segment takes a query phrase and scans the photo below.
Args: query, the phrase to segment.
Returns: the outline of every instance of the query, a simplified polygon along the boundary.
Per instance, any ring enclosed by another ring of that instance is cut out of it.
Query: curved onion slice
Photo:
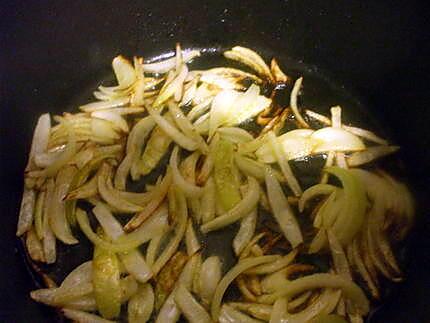
[[[352,301],[356,307],[357,313],[365,315],[369,312],[369,302],[366,296],[360,287],[353,282],[345,279],[338,275],[323,273],[318,273],[307,276],[291,281],[285,283],[279,287],[277,292],[268,298],[274,301],[280,297],[285,297],[290,298],[296,295],[311,289],[320,288],[341,288],[343,295]]]
[[[230,50],[224,52],[224,56],[229,59],[233,60],[238,61],[252,68],[259,74],[265,77],[271,81],[274,80],[272,75],[270,69],[261,57],[261,56],[254,51],[248,48],[239,46],[235,46]]]
[[[128,316],[128,323],[143,323],[147,322],[150,318],[153,311],[154,303],[154,293],[153,289],[150,284],[143,284],[139,289],[137,293],[131,297],[129,301],[127,306]]]
[[[27,232],[25,239],[26,248],[28,253],[28,254],[32,260],[40,262],[45,262],[45,258],[41,241],[38,237],[33,227],[30,227],[30,228]]]
[[[118,128],[124,132],[127,133],[129,132],[129,128],[126,120],[120,115],[114,112],[109,111],[105,111],[101,110],[103,111],[95,111],[91,113],[91,117],[106,120],[112,123]]]
[[[122,97],[124,98],[120,98],[109,101],[103,101],[95,102],[80,106],[79,109],[86,112],[91,112],[109,109],[116,108],[124,106],[128,104],[130,100],[128,97]]]
[[[277,259],[277,256],[262,256],[248,259],[244,259],[238,262],[234,267],[230,269],[217,286],[213,298],[211,308],[211,315],[213,320],[215,321],[219,318],[220,308],[223,296],[228,287],[234,279],[235,279],[243,272],[253,267],[266,263],[272,262]]]
[[[266,322],[270,320],[270,316],[272,311],[272,305],[254,303],[240,302],[230,302],[229,301],[228,306],[234,307],[232,308],[245,312],[254,317],[261,320],[266,321]],[[222,308],[221,311],[222,313]]]
[[[351,151],[360,151],[366,149],[365,145],[360,138],[349,132],[339,128],[327,127],[315,131],[310,137],[310,138],[318,143],[316,147],[313,150],[314,153],[318,153],[330,151],[336,151],[340,152]]]
[[[314,141],[309,138],[313,133],[314,131],[310,129],[297,129],[288,132],[276,138],[278,142],[282,147],[287,160],[302,158],[312,154],[313,150],[316,145],[315,141]],[[256,156],[261,160],[266,163],[272,163],[276,161],[276,157],[273,152],[269,143],[266,143],[259,148],[256,152]]]
[[[268,197],[273,214],[280,227],[281,230],[286,238],[291,244],[293,248],[294,248],[303,242],[303,237],[299,226],[291,208],[283,192],[282,188],[277,180],[274,175],[270,168],[266,168],[265,174],[265,178]]]
[[[172,57],[159,62],[149,63],[147,63],[143,64],[143,68],[144,72],[151,73],[164,73],[168,72],[174,68],[175,68],[176,64],[176,57]],[[198,50],[186,50],[182,51],[182,60],[185,64],[189,62],[196,57],[200,56],[200,51]]]
[[[231,306],[226,304],[224,304],[221,309],[219,317],[219,322],[222,323],[234,323],[238,322],[245,323],[262,323],[262,321],[255,319],[252,318]]]
[[[174,183],[178,186],[178,188],[182,190],[185,195],[191,197],[197,197],[203,195],[203,188],[195,185],[189,182],[183,177],[178,168],[178,161],[179,147],[175,146],[173,150],[171,155],[169,164],[172,171],[173,179]]]
[[[121,236],[115,243],[109,242],[101,238],[95,233],[92,230],[86,212],[80,209],[77,209],[76,213],[77,220],[82,231],[92,243],[102,248],[110,250],[114,252],[125,252],[135,248],[148,241],[161,232],[164,231],[167,226],[167,214],[164,215],[156,213],[136,230],[132,233]]]
[[[233,248],[236,255],[240,255],[240,254],[248,243],[250,242],[255,233],[256,226],[258,213],[256,209],[255,209],[246,216],[241,220],[240,227],[236,235],[233,240]]]
[[[190,323],[212,323],[211,318],[204,308],[199,304],[191,294],[184,285],[180,284],[177,288],[175,292],[175,300],[177,304],[181,311]]]
[[[206,304],[210,304],[215,291],[218,284],[221,279],[222,273],[221,269],[222,265],[218,256],[211,256],[204,261],[201,267],[199,278],[199,289],[200,295],[202,299]]]
[[[33,167],[33,158],[38,155],[45,152],[47,148],[49,140],[49,137],[51,129],[51,121],[49,113],[45,113],[40,116],[37,122],[33,135],[31,147],[27,164],[25,171],[30,171]]]
[[[252,141],[254,138],[249,132],[241,128],[237,127],[222,127],[218,129],[218,133],[225,139],[226,139],[235,143],[246,142]]]
[[[299,111],[297,103],[299,93],[302,86],[303,77],[299,77],[295,82],[290,96],[290,106],[292,110],[295,117],[300,125],[304,128],[309,128],[308,124],[303,118]]]
[[[58,173],[56,180],[54,192],[52,196],[50,201],[48,217],[50,226],[56,237],[64,243],[67,244],[75,244],[79,242],[73,235],[68,221],[66,217],[64,198],[66,197],[68,191],[74,175],[76,172],[76,167],[69,166],[61,169]]]
[[[257,180],[251,177],[248,177],[248,190],[243,199],[230,210],[224,214],[206,223],[201,226],[201,231],[205,233],[216,230],[235,222],[247,215],[255,208],[258,203],[260,194],[260,188]]]
[[[36,200],[36,194],[34,190],[24,187],[18,221],[16,236],[20,236],[26,232],[31,228],[33,222],[34,214],[34,208]]]
[[[270,274],[282,269],[282,268],[286,267],[291,263],[293,262],[298,252],[296,248],[294,250],[271,263],[260,265],[246,271],[245,274],[250,275],[263,275]]]
[[[327,184],[318,184],[309,188],[305,191],[303,193],[299,200],[298,204],[300,213],[301,212],[303,212],[305,206],[308,201],[312,199],[316,196],[321,195],[330,194],[338,188],[333,185]]]
[[[110,178],[111,171],[107,164],[103,164],[101,172],[97,179],[98,190],[101,196],[108,204],[112,206],[116,209],[121,212],[128,213],[133,213],[142,211],[143,209],[142,207],[129,202],[121,197],[117,190],[114,189]]]
[[[172,323],[177,322],[179,318],[181,313],[175,301],[175,290],[179,285],[183,285],[187,288],[191,288],[193,281],[193,277],[196,270],[197,263],[198,259],[198,254],[196,254],[187,262],[184,268],[183,268],[175,285],[175,288],[170,294],[162,306],[159,312],[155,322],[158,323]]]

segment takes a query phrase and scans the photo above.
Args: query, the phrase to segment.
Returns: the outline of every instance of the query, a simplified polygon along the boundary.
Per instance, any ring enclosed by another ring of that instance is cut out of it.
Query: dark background
[[[14,235],[22,184],[22,173],[36,117],[43,112],[61,112],[82,88],[95,84],[114,56],[119,53],[128,54],[151,55],[173,47],[177,40],[185,46],[224,46],[239,44],[288,56],[304,63],[317,66],[366,101],[380,121],[390,126],[393,139],[402,146],[402,155],[408,169],[412,188],[417,196],[420,218],[411,239],[411,251],[406,282],[400,286],[382,309],[374,315],[372,322],[430,322],[430,246],[429,221],[427,217],[430,156],[429,71],[429,13],[423,1],[216,1],[1,1],[0,6],[0,132],[1,149],[0,300],[0,322],[48,322],[50,312],[45,308],[30,301],[28,293],[35,286],[17,250],[18,242]]]

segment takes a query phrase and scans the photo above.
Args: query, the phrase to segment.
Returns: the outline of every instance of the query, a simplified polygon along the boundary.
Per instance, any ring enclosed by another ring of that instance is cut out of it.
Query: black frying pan
[[[426,192],[430,177],[426,168],[430,163],[428,124],[430,120],[429,101],[428,26],[424,1],[286,1],[147,1],[44,1],[37,2],[3,1],[0,6],[0,45],[1,199],[3,223],[0,227],[0,278],[0,322],[48,322],[54,320],[53,312],[29,300],[28,292],[36,286],[18,250],[19,244],[14,234],[22,186],[22,174],[36,117],[46,111],[57,113],[68,109],[84,88],[94,87],[109,66],[111,58],[120,53],[127,55],[139,54],[151,56],[171,48],[177,40],[187,47],[224,47],[235,44],[249,46],[269,55],[283,56],[314,66],[353,92],[373,110],[375,116],[391,130],[391,137],[403,147],[401,154],[409,173],[410,182],[418,201],[418,224],[411,236],[406,272],[407,281],[393,291],[392,295],[372,317],[370,322],[430,322],[430,310],[427,304],[430,294],[430,247],[429,220],[425,218],[429,205]]]

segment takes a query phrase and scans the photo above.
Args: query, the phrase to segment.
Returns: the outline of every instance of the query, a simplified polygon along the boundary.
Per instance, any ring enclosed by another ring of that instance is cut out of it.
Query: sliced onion
[[[339,128],[328,127],[317,130],[309,137],[319,143],[314,149],[313,152],[318,153],[329,151],[360,151],[366,149],[365,145],[358,137],[347,131]]]
[[[115,127],[113,123],[105,120],[96,118],[92,118],[91,121],[91,128],[92,136],[97,137],[104,138],[112,140],[116,140],[120,138],[120,137],[116,131],[115,132]]]
[[[175,300],[182,313],[186,317],[189,322],[194,323],[209,323],[213,322],[210,316],[206,311],[195,299],[187,289],[184,285],[180,284],[175,291]]]
[[[201,231],[205,233],[216,230],[235,222],[247,215],[255,208],[258,203],[260,192],[259,183],[253,178],[248,176],[248,190],[243,199],[230,210],[224,214],[206,223],[201,226]]]
[[[243,313],[230,306],[231,305],[224,304],[221,309],[220,313],[219,318],[218,317],[220,323],[234,323],[238,322],[245,323],[261,323],[262,321],[255,319],[254,319]]]
[[[90,112],[109,109],[116,108],[124,106],[128,104],[130,100],[128,97],[124,97],[109,101],[105,101],[95,102],[80,106],[79,109],[86,112]]]
[[[77,285],[82,284],[91,283],[92,281],[92,261],[88,261],[81,264],[68,274],[61,284],[60,288],[62,288],[67,289]]]
[[[231,50],[224,52],[224,56],[229,59],[233,60],[238,61],[252,68],[259,74],[265,77],[271,81],[273,81],[273,77],[268,66],[264,61],[259,54],[248,48],[239,46],[234,46]]]
[[[25,171],[30,171],[33,167],[32,165],[34,157],[46,151],[48,145],[51,128],[51,122],[49,113],[45,113],[40,116],[37,122],[33,135],[31,147],[27,164]]]
[[[288,161],[280,149],[276,141],[276,137],[271,130],[267,135],[270,145],[278,163],[287,182],[289,186],[295,195],[296,196],[300,196],[302,192],[301,188],[288,163]]]
[[[240,302],[229,302],[228,305],[235,309],[242,311],[243,311],[256,318],[267,322],[268,321],[270,320],[270,316],[272,311],[272,306],[270,305],[254,303]]]
[[[303,77],[299,77],[295,82],[290,96],[290,106],[292,110],[294,115],[301,127],[305,128],[309,128],[308,124],[303,118],[299,111],[297,103],[299,93],[302,86]]]
[[[241,220],[240,227],[238,231],[233,240],[233,248],[236,255],[238,255],[242,252],[245,247],[251,240],[255,233],[256,226],[258,213],[256,209],[255,209],[246,216]]]
[[[192,151],[197,149],[198,145],[196,141],[192,139],[187,137],[174,126],[170,123],[157,112],[149,107],[148,111],[160,128],[180,146],[188,150]]]
[[[51,200],[54,194],[55,186],[54,180],[51,178],[47,180],[46,190],[46,194],[43,213],[43,246],[46,263],[49,264],[56,262],[56,239],[54,234],[51,229],[49,222],[49,216]]]
[[[153,108],[157,109],[161,107],[168,100],[177,93],[182,90],[184,82],[188,73],[188,69],[185,64],[181,66],[176,77],[170,82],[166,82],[162,89],[160,90],[159,94],[153,104],[152,103]],[[179,98],[178,102],[181,99]]]
[[[97,307],[95,299],[92,295],[86,295],[65,304],[65,307],[69,309],[83,311],[91,311],[93,312],[97,310]]]
[[[203,188],[195,185],[191,183],[184,179],[178,168],[178,157],[179,149],[176,145],[173,150],[171,155],[169,164],[172,171],[174,183],[183,191],[186,196],[193,197],[200,197],[203,193]]]
[[[200,243],[197,238],[196,234],[194,230],[192,221],[190,218],[188,221],[185,238],[186,242],[186,247],[188,256],[192,256],[193,255],[201,249],[201,247]]]
[[[375,146],[373,147],[369,147],[365,150],[352,153],[351,155],[347,157],[347,162],[348,166],[353,167],[359,166],[368,163],[385,156],[393,153],[399,150],[400,146]]]
[[[147,63],[143,64],[143,68],[144,72],[151,73],[165,73],[169,71],[174,68],[175,68],[176,64],[176,57],[172,57],[162,61],[153,63]],[[182,62],[187,63],[196,57],[200,56],[200,51],[198,50],[186,50],[182,51]]]
[[[305,191],[303,193],[298,202],[300,212],[303,212],[305,206],[308,201],[319,195],[331,194],[331,193],[337,189],[335,186],[328,184],[318,184],[309,188]]]
[[[118,191],[113,188],[110,177],[111,172],[106,163],[102,167],[101,173],[98,177],[97,181],[98,185],[98,190],[101,196],[108,204],[121,212],[128,213],[133,213],[142,211],[143,209],[142,207],[129,202],[123,199],[122,198]]]
[[[177,210],[177,223],[175,227],[174,236],[172,237],[163,251],[152,267],[153,275],[157,275],[158,273],[176,251],[180,243],[184,236],[186,230],[188,215],[187,205],[186,200],[184,194],[180,190],[176,188]]]
[[[336,273],[346,279],[352,280],[352,278],[347,258],[345,253],[342,247],[334,234],[329,229],[327,232],[327,236],[329,244],[333,262]]]
[[[143,323],[147,322],[150,318],[153,311],[155,298],[153,289],[150,284],[143,284],[139,289],[137,293],[131,297],[127,305],[128,317],[128,323]]]
[[[226,139],[235,143],[246,142],[252,141],[254,138],[250,133],[245,130],[241,128],[235,127],[222,127],[218,129],[218,131],[222,137]]]
[[[106,120],[112,123],[118,128],[124,132],[127,133],[129,132],[129,128],[127,123],[125,119],[120,115],[114,112],[109,111],[105,111],[101,110],[103,111],[95,111],[91,113],[91,117]]]
[[[274,302],[273,307],[270,318],[270,322],[268,323],[274,323],[283,322],[286,315],[288,313],[287,308],[288,302],[286,298],[284,297],[280,297]]]
[[[31,228],[27,231],[25,243],[26,243],[26,249],[28,254],[32,260],[39,262],[45,262],[45,257],[43,252],[43,248],[42,244],[35,231],[33,227],[29,227]]]
[[[218,284],[221,279],[222,273],[222,265],[218,256],[211,256],[204,261],[201,268],[199,278],[199,292],[202,299],[206,304],[210,304],[215,291]]]
[[[40,289],[29,292],[32,299],[38,302],[53,306],[60,306],[66,303],[78,298],[89,294],[93,292],[93,288],[92,283],[82,283],[82,284],[71,286],[67,288],[54,288]]]
[[[114,252],[125,252],[135,248],[148,241],[165,229],[167,225],[167,214],[160,216],[160,214],[155,214],[136,230],[133,233],[122,236],[114,243],[109,242],[101,238],[95,233],[92,230],[86,212],[80,209],[77,209],[76,216],[81,229],[90,241],[101,248],[108,249]]]
[[[244,259],[238,262],[234,267],[230,269],[217,286],[213,298],[211,308],[211,315],[213,320],[216,321],[219,317],[220,311],[220,307],[224,294],[231,282],[239,276],[243,272],[253,267],[276,260],[277,256],[262,256],[248,259]]]
[[[151,269],[155,261],[155,259],[158,254],[161,244],[161,243],[166,237],[166,236],[169,232],[167,229],[165,232],[161,232],[157,237],[152,238],[148,245],[148,247],[146,253],[146,262]]]
[[[287,297],[287,299],[308,290],[318,288],[341,288],[343,295],[352,301],[356,307],[358,313],[365,315],[369,310],[369,301],[360,287],[353,282],[345,279],[338,275],[323,273],[319,273],[303,277],[286,283],[279,287],[278,291],[270,298],[274,300],[280,297]]]
[[[265,174],[265,178],[268,197],[273,214],[280,227],[281,230],[286,238],[291,244],[293,248],[294,248],[303,242],[303,237],[299,226],[293,212],[287,200],[279,183],[269,168],[267,168]]]
[[[170,186],[172,182],[171,172],[168,170],[161,183],[151,192],[152,198],[150,202],[146,205],[144,207],[141,212],[137,213],[125,226],[124,228],[127,232],[135,229],[142,225],[158,208],[162,208],[160,206],[166,196]]]
[[[201,198],[201,215],[202,223],[204,224],[212,220],[215,216],[216,195],[215,184],[213,178],[214,177],[209,177],[209,179],[207,180],[205,185],[203,194]]]
[[[288,80],[289,82],[289,77],[282,71],[275,58],[272,58],[271,63],[270,69],[272,74],[274,78],[277,83],[286,83]]]
[[[271,263],[264,264],[253,268],[246,271],[245,274],[250,275],[263,275],[270,274],[282,269],[282,268],[286,267],[294,261],[297,255],[297,249],[293,249],[293,251],[292,251],[286,255],[281,257],[282,258],[277,259]]]
[[[158,323],[172,323],[177,322],[179,318],[181,313],[175,301],[175,296],[176,286],[183,285],[187,288],[191,288],[193,280],[194,273],[196,268],[198,253],[189,260],[183,269],[175,285],[175,289],[171,292],[162,306],[159,312],[155,322]]]
[[[20,236],[26,232],[31,228],[33,222],[34,214],[34,209],[36,198],[36,194],[34,190],[24,187],[21,203],[20,211],[18,220],[16,236]]]
[[[286,159],[289,160],[305,157],[312,154],[313,150],[316,145],[315,141],[314,141],[309,138],[314,131],[310,129],[297,129],[288,132],[277,138],[278,143],[282,146]],[[276,161],[276,157],[273,152],[269,143],[264,144],[256,151],[256,155],[258,158],[266,163],[272,163]]]

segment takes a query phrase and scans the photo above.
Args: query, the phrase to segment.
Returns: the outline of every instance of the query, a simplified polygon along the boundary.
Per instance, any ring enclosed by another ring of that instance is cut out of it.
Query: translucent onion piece
[[[362,151],[355,152],[347,157],[347,163],[349,167],[354,167],[362,165],[373,161],[380,158],[394,153],[399,150],[400,146],[374,146],[372,147],[368,147],[366,150]]]
[[[72,166],[68,166],[59,170],[56,180],[54,192],[50,199],[48,218],[50,226],[56,237],[64,243],[67,244],[75,244],[79,241],[73,236],[66,214],[64,199],[66,196],[77,169]]]
[[[199,290],[200,296],[205,303],[206,304],[210,304],[211,302],[217,286],[222,276],[222,265],[220,260],[218,256],[211,256],[204,261],[201,268],[199,278]]]
[[[218,129],[218,133],[224,138],[235,143],[252,141],[254,139],[252,135],[244,129],[236,127],[222,127]]]
[[[97,307],[96,302],[93,296],[91,295],[87,295],[66,303],[65,306],[66,308],[75,310],[84,311],[91,311],[93,312],[97,310]]]
[[[239,46],[234,46],[231,50],[224,52],[224,56],[229,59],[233,60],[238,61],[252,68],[259,74],[267,78],[273,82],[273,77],[269,68],[259,54],[248,48]]]
[[[31,227],[27,232],[26,236],[26,240],[25,240],[27,252],[31,259],[35,261],[41,262],[45,262],[45,257],[43,252],[43,248],[42,244],[37,235],[34,229],[34,228]]]
[[[61,284],[60,288],[62,288],[66,289],[82,284],[92,283],[92,261],[88,261],[81,264],[68,274]]]
[[[34,190],[24,187],[18,221],[16,236],[20,236],[31,228],[33,222],[34,214],[34,209],[36,198],[36,194]]]
[[[120,275],[120,268],[119,261],[115,253],[96,246],[94,250],[94,254],[92,262],[93,266],[92,283],[94,287],[94,294],[98,310],[104,318],[109,319],[115,318],[120,314],[121,298]]]
[[[112,206],[116,209],[121,212],[128,213],[133,213],[142,211],[143,209],[142,207],[129,202],[121,197],[117,190],[114,189],[110,179],[111,171],[108,165],[104,164],[102,168],[101,172],[97,179],[98,191],[103,199],[111,206]]]
[[[327,232],[327,236],[331,253],[334,266],[336,273],[346,279],[352,280],[351,273],[346,255],[342,247],[334,234],[329,229]]]
[[[144,72],[151,73],[165,73],[169,71],[174,68],[175,68],[176,64],[176,57],[172,57],[162,61],[153,63],[147,63],[143,64],[143,68]],[[200,51],[198,50],[186,50],[182,51],[182,60],[185,64],[189,62],[196,57],[200,56]]]
[[[185,195],[191,197],[200,197],[203,193],[203,188],[195,185],[187,181],[182,175],[179,171],[178,166],[178,159],[179,147],[175,146],[172,152],[170,159],[169,165],[172,170],[173,180],[175,184],[178,188],[182,190]]]
[[[170,240],[165,248],[152,267],[153,275],[157,275],[158,273],[176,251],[178,248],[180,243],[184,236],[186,229],[188,216],[188,212],[186,200],[184,194],[176,187],[177,213],[177,217],[174,235]]]
[[[93,292],[93,287],[92,283],[84,283],[77,285],[66,288],[48,288],[35,290],[30,292],[30,297],[34,300],[38,302],[53,306],[60,306],[81,297],[89,294]]]
[[[132,233],[122,236],[114,243],[109,242],[101,238],[95,233],[92,230],[86,212],[80,209],[77,209],[76,214],[77,220],[82,231],[92,243],[100,247],[101,248],[110,250],[113,252],[125,252],[135,248],[148,241],[161,232],[167,227],[167,214],[156,213],[136,230]]]
[[[285,317],[287,313],[287,306],[288,302],[286,298],[282,297],[277,299],[274,303],[270,318],[270,322],[268,323],[278,323],[283,322]]]
[[[149,284],[143,284],[139,289],[137,293],[131,297],[129,301],[127,306],[128,316],[128,323],[143,323],[147,322],[150,318],[153,311],[154,305],[154,294],[152,286]]]
[[[360,151],[366,149],[364,144],[360,138],[345,130],[338,128],[331,127],[327,127],[315,131],[310,138],[319,143],[313,150],[314,153],[319,153],[329,151],[339,151],[343,152],[348,151]]]
[[[254,303],[240,302],[229,302],[228,305],[238,310],[243,311],[256,318],[265,321],[269,321],[272,310],[272,305]]]
[[[128,97],[124,97],[116,99],[109,101],[105,101],[95,102],[80,106],[79,109],[86,112],[91,112],[110,109],[124,106],[128,104],[130,100]]]
[[[97,315],[88,313],[83,311],[68,308],[64,308],[61,310],[65,317],[71,320],[81,323],[114,323],[114,321],[104,319]]]
[[[251,240],[255,233],[256,226],[257,222],[257,218],[258,214],[257,209],[255,209],[246,216],[241,220],[240,227],[236,235],[233,240],[233,248],[236,255],[240,255],[240,254],[246,246]]]
[[[290,281],[279,287],[278,291],[270,298],[274,300],[284,296],[288,299],[296,295],[311,289],[320,288],[341,288],[343,295],[352,301],[357,309],[357,313],[365,315],[369,312],[369,302],[361,288],[353,282],[345,279],[338,275],[319,273],[307,276]]]
[[[262,321],[255,319],[252,318],[231,306],[226,304],[224,304],[221,309],[219,318],[219,322],[222,323],[234,323],[238,322],[245,323],[261,323]]]
[[[312,186],[305,191],[303,193],[298,202],[300,212],[303,212],[305,206],[308,201],[319,195],[331,194],[331,193],[337,189],[335,186],[328,184],[318,184],[313,186]]]
[[[186,136],[181,132],[173,125],[157,112],[151,108],[147,108],[148,111],[154,120],[161,129],[174,141],[180,146],[185,149],[192,151],[196,150],[199,144],[193,139]]]
[[[45,113],[40,116],[38,120],[34,131],[29,155],[27,165],[24,171],[29,171],[33,169],[33,158],[38,155],[45,152],[47,148],[48,144],[51,127],[50,113]]]
[[[266,168],[265,176],[266,186],[269,202],[275,218],[279,225],[281,230],[286,238],[291,244],[293,248],[294,248],[303,242],[303,237],[300,228],[291,208],[287,200],[279,183],[269,168]]]
[[[260,192],[260,188],[257,180],[251,177],[248,177],[248,190],[243,199],[230,210],[224,214],[206,223],[201,226],[201,231],[205,233],[216,230],[233,223],[237,221],[247,215],[255,208],[258,203]]]
[[[294,86],[291,92],[290,99],[290,106],[292,110],[294,115],[301,127],[305,128],[309,128],[308,124],[303,118],[299,111],[297,103],[299,93],[302,86],[303,77],[300,77],[295,81]]]
[[[203,224],[208,222],[212,220],[215,216],[216,196],[215,184],[213,178],[214,177],[209,177],[209,179],[207,180],[205,185],[203,194],[201,198],[201,216],[202,222]]]
[[[211,318],[204,308],[199,304],[187,289],[184,285],[180,284],[175,291],[175,300],[182,313],[186,317],[189,322],[194,323],[209,323],[213,322]]]
[[[217,286],[213,298],[211,308],[211,315],[213,320],[216,321],[219,317],[220,311],[220,307],[222,300],[224,294],[231,282],[239,276],[243,272],[249,269],[258,265],[274,261],[278,257],[274,256],[262,256],[248,259],[244,259],[238,262],[234,267],[230,269]]]
[[[300,186],[289,165],[288,161],[280,149],[276,141],[276,135],[271,131],[267,133],[267,137],[271,146],[273,152],[279,165],[286,180],[289,186],[293,192],[295,196],[300,196],[302,193]]]
[[[155,322],[158,323],[170,323],[177,322],[179,318],[181,313],[175,301],[175,295],[176,289],[179,285],[183,285],[187,288],[191,288],[193,280],[194,273],[196,268],[196,262],[198,254],[196,254],[189,260],[183,269],[176,283],[175,288],[170,294],[164,303],[159,312]]]
[[[54,233],[53,233],[49,223],[49,216],[51,200],[54,194],[55,186],[54,180],[51,178],[47,180],[46,191],[46,195],[44,204],[43,217],[43,246],[46,263],[49,264],[56,262],[56,239]]]
[[[187,252],[188,256],[192,256],[193,255],[201,249],[201,247],[200,243],[197,238],[195,231],[194,231],[192,219],[190,218],[188,221],[185,238]]]
[[[179,91],[182,91],[184,81],[188,73],[188,69],[185,64],[181,66],[176,77],[170,82],[166,82],[162,89],[160,90],[159,94],[153,104],[152,103],[153,108],[159,108],[169,99],[173,96]],[[180,100],[179,97],[175,102]]]
[[[297,254],[297,249],[294,249],[294,250],[271,263],[264,264],[253,268],[245,272],[245,274],[250,275],[264,275],[273,273],[281,269],[286,267],[293,262]]]
[[[151,240],[148,245],[148,247],[146,253],[146,262],[151,269],[155,261],[155,259],[158,254],[159,249],[163,240],[168,233],[167,229],[166,232],[162,232],[157,236],[151,239]]]
[[[129,128],[127,123],[125,119],[120,115],[114,112],[101,110],[102,111],[95,111],[91,113],[91,117],[106,120],[112,123],[113,124],[122,131],[126,133],[130,132],[129,131]]]

